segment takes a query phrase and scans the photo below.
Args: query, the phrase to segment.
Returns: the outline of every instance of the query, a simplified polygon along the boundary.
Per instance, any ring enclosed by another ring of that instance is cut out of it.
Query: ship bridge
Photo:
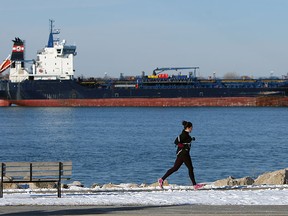
[[[57,49],[57,54],[60,55],[66,55],[73,54],[75,57],[76,53],[76,46],[74,45],[67,45],[63,46],[63,49]]]
[[[24,45],[24,41],[18,38],[15,38],[10,62],[6,61],[5,65],[1,66],[1,71],[5,69],[11,65],[10,70],[9,79],[12,82],[21,82],[28,79],[31,80],[70,80],[74,79],[74,57],[76,54],[76,45],[66,45],[66,41],[64,40],[60,42],[59,38],[53,37],[61,32],[59,29],[53,29],[54,20],[50,20],[50,30],[48,42],[47,46],[37,52],[37,56],[36,60],[24,60],[24,53],[25,49]],[[25,63],[32,63],[31,69],[25,68]]]
[[[37,53],[37,60],[36,65],[37,65],[35,74],[34,79],[39,80],[39,79],[43,80],[48,79],[65,79],[69,80],[74,78],[74,74],[73,59],[76,54],[76,45],[66,45],[66,39],[60,42],[59,38],[53,36],[60,34],[60,29],[53,29],[54,20],[50,20],[50,32],[47,46],[43,49]]]

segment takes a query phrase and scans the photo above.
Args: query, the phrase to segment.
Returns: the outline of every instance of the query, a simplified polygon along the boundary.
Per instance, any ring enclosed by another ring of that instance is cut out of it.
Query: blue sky
[[[0,36],[0,60],[5,59],[11,51],[13,37],[20,37],[26,41],[26,59],[35,59],[37,51],[47,45],[49,29],[49,19],[55,19],[55,27],[61,30],[60,39],[66,39],[67,43],[77,45],[77,55],[75,59],[76,76],[85,75],[83,76],[103,77],[105,73],[114,77],[119,77],[120,73],[127,75],[140,75],[143,70],[148,75],[157,67],[167,67],[200,66],[199,75],[206,78],[215,72],[217,77],[222,77],[228,73],[258,77],[270,76],[271,70],[277,77],[288,73],[288,12],[288,1],[284,0],[143,0],[51,0],[14,0],[1,3],[0,14],[2,29]]]

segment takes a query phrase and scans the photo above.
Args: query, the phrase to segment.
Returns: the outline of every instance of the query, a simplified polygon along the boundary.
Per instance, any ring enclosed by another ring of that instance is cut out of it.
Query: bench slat
[[[1,163],[5,163],[6,166],[30,166],[30,163],[31,163],[36,166],[54,166],[59,165],[59,162],[1,162]],[[64,161],[66,162],[62,162],[63,166],[72,166],[72,161]]]
[[[49,172],[42,171],[44,172],[40,171],[42,172],[33,172],[32,175],[33,177],[40,176],[59,176],[59,171],[47,171]],[[64,171],[61,176],[64,175],[72,175],[72,171]]]
[[[59,171],[41,171],[37,172],[32,172],[32,177],[41,176],[57,176],[55,177],[59,176]],[[28,177],[30,176],[30,172],[7,172],[6,171],[5,176],[10,177]],[[72,175],[72,171],[63,171],[61,176],[66,176],[70,175],[70,176]]]
[[[5,170],[6,170],[6,172],[22,171],[28,171],[29,173],[30,169],[30,166],[26,167],[11,167],[7,166]]]
[[[30,162],[35,166],[54,166],[59,165],[59,162]],[[65,161],[67,162],[62,162],[63,166],[72,166],[72,161]]]
[[[47,166],[49,167],[43,166],[40,167],[36,166],[32,166],[32,170],[35,171],[36,171],[53,170],[55,170],[53,171],[59,170],[59,165],[55,166]],[[19,166],[16,167],[16,166],[11,167],[7,166],[6,167],[6,172],[21,171],[30,171],[30,166],[25,167]],[[72,166],[63,166],[63,169],[61,170],[68,170],[66,171],[72,170]]]
[[[22,176],[23,177],[28,176],[29,177],[30,176],[30,172],[28,172],[30,171],[26,172],[22,171],[24,172],[18,171],[20,172],[14,171],[16,172],[8,172],[4,173],[5,175],[5,176],[9,177],[13,177]]]
[[[59,165],[55,166],[34,166],[33,164],[32,169],[33,171],[37,171],[50,170],[59,170]],[[68,166],[63,166],[63,169],[61,170],[72,170],[72,164],[70,167],[70,165]]]
[[[30,166],[30,162],[1,162],[1,165],[3,163],[7,166]]]
[[[4,180],[3,183],[24,183],[35,182],[33,183],[38,182],[58,182],[58,179],[53,178],[49,178],[41,179],[37,178],[39,179],[32,179],[32,181],[28,180],[18,179],[12,180],[14,181]],[[66,180],[70,180],[72,178],[68,178],[69,177],[65,178],[60,179],[64,181]]]

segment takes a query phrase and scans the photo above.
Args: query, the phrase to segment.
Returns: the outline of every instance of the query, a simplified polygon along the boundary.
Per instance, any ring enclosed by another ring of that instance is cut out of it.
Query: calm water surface
[[[0,161],[58,161],[73,160],[73,180],[81,181],[86,187],[94,183],[153,183],[167,171],[174,163],[176,149],[173,142],[182,129],[181,120],[191,120],[194,126],[192,134],[197,139],[192,145],[191,153],[197,182],[213,181],[230,176],[238,178],[246,176],[255,177],[264,172],[278,169],[287,168],[288,138],[287,124],[288,120],[288,108],[282,108],[32,108],[11,107],[7,108],[0,108],[1,137],[0,142],[1,150]],[[178,172],[169,177],[168,182],[176,184],[190,185],[187,168],[183,165]]]

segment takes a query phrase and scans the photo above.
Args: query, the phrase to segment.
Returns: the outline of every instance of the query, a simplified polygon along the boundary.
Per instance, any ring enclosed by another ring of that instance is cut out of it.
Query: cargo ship
[[[54,29],[54,21],[50,19],[49,26],[50,29],[48,43],[42,50],[38,51],[36,60],[28,60],[24,59],[25,47],[24,41],[19,38],[13,40],[12,54],[7,57],[0,66],[1,79],[0,82],[0,106],[23,106],[60,107],[107,106],[158,107],[178,107],[203,106],[288,106],[288,80],[287,76],[276,78],[255,79],[247,77],[226,79],[219,79],[214,76],[206,79],[197,77],[197,71],[200,67],[175,67],[157,68],[148,76],[144,72],[137,76],[124,77],[122,73],[119,78],[111,78],[107,77],[86,79],[82,77],[75,77],[74,62],[74,58],[76,55],[76,45],[67,45],[65,40],[61,41],[57,36],[61,31]],[[9,74],[3,75],[5,70],[9,70]],[[177,75],[168,75],[172,71]]]

